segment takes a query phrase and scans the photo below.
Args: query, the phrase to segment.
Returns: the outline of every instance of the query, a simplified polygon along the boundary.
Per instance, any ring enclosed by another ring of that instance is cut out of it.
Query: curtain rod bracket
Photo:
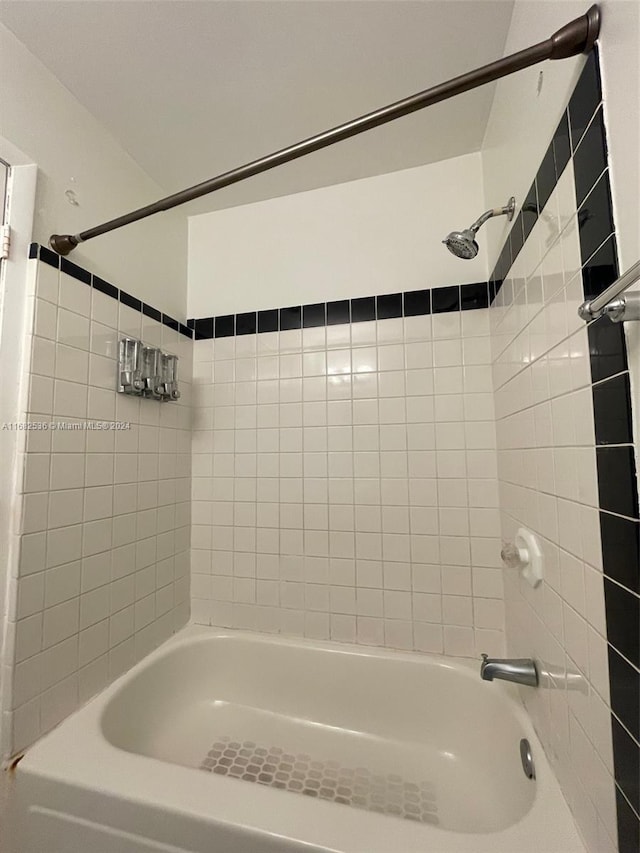
[[[552,49],[549,58],[553,60],[568,58],[580,53],[587,54],[592,50],[600,30],[600,13],[598,5],[592,5],[584,15],[568,23],[551,36]]]
[[[55,234],[50,236],[49,243],[50,247],[57,253],[64,256],[68,255],[81,241],[77,237],[70,235],[59,235]]]
[[[168,210],[351,137],[488,83],[548,59],[555,61],[591,51],[598,36],[600,28],[600,13],[597,5],[592,5],[587,12],[564,26],[546,40],[523,50],[384,107],[210,179],[75,235],[51,235],[49,246],[60,255],[68,255],[78,244],[163,211]]]

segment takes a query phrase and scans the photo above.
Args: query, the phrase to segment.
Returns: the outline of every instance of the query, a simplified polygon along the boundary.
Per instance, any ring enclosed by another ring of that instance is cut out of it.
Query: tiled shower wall
[[[508,654],[539,659],[549,673],[542,690],[521,692],[584,834],[593,833],[592,853],[616,849],[615,801],[610,727],[606,632],[598,512],[598,494],[587,329],[576,313],[582,297],[572,166],[568,166],[498,295],[491,312],[493,316],[499,473],[504,537],[511,540],[521,525],[540,535],[545,561],[545,582],[537,589],[528,588],[516,572],[505,572]]]
[[[13,729],[13,742],[4,746],[8,754],[23,749],[165,639],[189,618],[190,442],[190,405],[191,339],[143,313],[139,302],[69,263],[76,277],[58,269],[59,258],[46,250],[39,250],[49,261],[31,260],[29,312],[30,359],[25,367],[23,419],[33,428],[20,431],[23,438],[18,487],[22,509],[16,514],[14,552],[20,554],[12,573],[15,608],[13,671],[5,673],[12,683],[7,730]],[[116,394],[118,335],[131,335],[180,355],[183,371],[182,398],[178,404],[165,404]],[[131,423],[129,429],[87,429],[83,425],[118,421]],[[51,429],[51,423],[71,424],[72,429]]]
[[[618,275],[602,116],[595,58],[592,54],[528,195],[490,284],[499,289],[491,309],[498,458],[503,535],[512,540],[519,525],[529,527],[540,536],[545,557],[545,578],[534,591],[514,572],[505,572],[506,636],[509,655],[536,658],[542,667],[542,689],[521,691],[590,853],[638,850],[632,807],[637,807],[637,684],[638,602],[631,590],[638,591],[637,502],[634,465],[628,444],[631,440],[629,387],[620,328],[603,319],[588,329],[576,312],[585,297],[602,291]]]
[[[499,524],[488,310],[460,310],[456,287],[444,289],[455,294],[452,311],[421,315],[357,321],[355,302],[349,323],[349,302],[329,304],[327,326],[324,305],[305,308],[302,326],[313,312],[319,326],[255,333],[255,315],[237,315],[234,335],[234,317],[216,318],[216,338],[194,341],[192,613],[201,623],[467,656],[484,651],[500,655],[503,647],[503,591],[499,557]],[[331,323],[331,306],[346,307],[346,317]]]

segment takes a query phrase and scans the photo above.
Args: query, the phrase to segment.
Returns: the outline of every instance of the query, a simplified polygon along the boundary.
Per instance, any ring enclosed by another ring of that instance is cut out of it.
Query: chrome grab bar
[[[579,316],[587,322],[606,315],[614,322],[620,322],[626,320],[640,320],[640,292],[620,296],[640,278],[640,260],[634,264],[602,293],[594,299],[585,301],[578,309]]]

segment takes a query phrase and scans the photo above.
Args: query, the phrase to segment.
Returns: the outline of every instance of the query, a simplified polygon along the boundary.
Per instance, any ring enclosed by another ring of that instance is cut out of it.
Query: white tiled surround
[[[617,837],[609,703],[609,689],[591,378],[586,326],[576,315],[582,296],[573,167],[570,161],[490,310],[491,321],[502,532],[510,540],[519,526],[531,528],[541,538],[545,559],[545,580],[535,591],[514,572],[505,572],[506,637],[509,656],[536,657],[548,668],[540,690],[521,689],[521,694],[557,774],[590,853],[613,853]]]
[[[31,264],[29,307],[30,363],[25,366],[23,420],[32,423],[129,421],[130,430],[30,430],[24,432],[17,487],[22,504],[15,520],[13,586],[15,623],[10,624],[13,646],[12,694],[5,710],[13,729],[13,740],[4,750],[12,753],[24,748],[165,639],[189,618],[190,453],[190,385],[192,341],[36,259]],[[116,394],[118,334],[133,335],[181,356],[181,401],[167,404]]]
[[[489,310],[478,310],[198,341],[194,343],[193,519],[192,540],[192,612],[196,622],[467,656],[486,650],[499,655],[503,647],[503,592],[499,556],[499,527],[494,418],[490,361]]]

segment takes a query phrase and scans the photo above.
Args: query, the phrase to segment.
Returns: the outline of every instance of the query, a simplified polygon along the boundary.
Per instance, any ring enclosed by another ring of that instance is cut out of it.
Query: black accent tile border
[[[618,652],[634,665],[636,669],[640,668],[640,610],[638,597],[605,576],[604,583],[608,641]],[[615,713],[616,708],[612,707]]]
[[[351,316],[352,322],[362,322],[371,321],[376,319],[376,310],[375,297],[364,297],[351,300]]]
[[[350,300],[341,300],[327,303],[327,325],[336,325],[350,323],[351,321],[351,315]]]
[[[569,127],[568,114],[566,110],[555,132],[552,142],[556,178],[556,182],[559,180],[563,172],[571,157],[571,145]]]
[[[446,286],[432,291],[431,305],[433,314],[456,311],[460,309],[460,296],[459,287],[455,286]]]
[[[201,339],[237,335],[283,331],[396,318],[419,316],[434,313],[486,309],[489,305],[489,282],[477,282],[439,288],[396,293],[319,303],[231,315],[222,317],[192,318],[187,321],[189,328],[195,330],[195,339]]]
[[[523,218],[523,223],[524,237],[525,243],[538,218],[539,212],[536,183],[535,178],[525,198],[521,211]]]
[[[489,295],[488,282],[478,283],[461,286],[460,304],[461,310],[474,310],[488,308],[489,304]]]
[[[325,303],[316,303],[302,306],[302,316],[303,328],[309,328],[325,326],[326,324],[326,310]]]
[[[616,706],[618,718],[636,740],[640,742],[640,691],[638,681],[638,671],[609,645],[608,650],[609,667],[612,697],[611,702]]]
[[[39,257],[40,260],[57,269],[60,269],[60,262],[62,257],[50,249],[36,243],[30,245],[34,246],[37,254],[34,256]],[[31,246],[30,248],[30,258],[31,256]]]
[[[60,270],[81,282],[90,285],[91,283],[91,273],[81,267],[70,261],[65,257],[61,257],[60,262]]]
[[[588,193],[607,166],[607,152],[602,107],[599,107],[597,112],[574,154],[574,161],[577,206],[582,204]]]
[[[279,308],[280,330],[294,330],[302,328],[302,310],[301,306],[291,306],[293,307]]]
[[[614,754],[616,757],[614,770],[616,782],[636,812],[640,812],[640,750],[628,733],[614,716],[612,723],[612,727]]]
[[[618,847],[619,853],[636,853],[640,848],[640,822],[635,814],[618,786],[616,786],[616,803],[618,819]]]
[[[31,243],[28,252],[29,259],[38,259],[52,267],[58,269],[99,292],[173,329],[189,339],[194,338],[193,325],[194,321],[180,322],[124,291],[64,257],[59,255],[50,249],[37,243]]]
[[[233,336],[235,331],[235,315],[224,315],[215,318],[214,323],[214,337],[217,338]]]
[[[417,291],[405,292],[403,296],[404,317],[426,315],[431,313],[431,292],[428,290],[421,290]]]
[[[612,445],[629,444],[633,443],[632,428],[632,413],[629,377],[627,373],[623,373],[593,386],[593,395],[596,445]]]
[[[214,318],[204,318],[193,321],[194,325],[194,340],[207,339],[213,338],[214,332]]]
[[[144,315],[150,317],[158,322],[162,322],[162,316],[161,312],[149,305],[143,303],[142,307],[142,311]]]
[[[162,314],[162,324],[179,332],[180,325],[178,321],[168,315]]]
[[[545,154],[536,176],[536,183],[538,194],[538,199],[541,211],[544,208],[555,187],[557,181],[553,149],[553,145],[551,142]]]
[[[118,289],[113,285],[94,275],[92,282],[93,288],[114,299],[118,300]],[[159,316],[161,312],[157,312]]]
[[[248,312],[236,315],[236,334],[239,335],[255,334],[257,327],[257,317],[256,312]]]
[[[277,309],[272,309],[270,310],[259,311],[257,315],[258,319],[257,329],[258,333],[273,332],[278,331],[279,327],[279,313]]]
[[[632,520],[600,511],[600,523],[603,557],[603,571],[605,575],[639,595],[640,595],[640,521]]]
[[[377,319],[389,319],[402,317],[403,309],[403,293],[393,293],[395,294],[382,295],[376,296],[376,313]]]
[[[599,504],[602,510],[630,518],[638,518],[638,493],[635,473],[634,450],[629,444],[621,446],[596,446],[596,455],[598,478]]]
[[[594,298],[604,291],[617,278],[618,262],[615,235],[611,235],[587,261],[582,268],[582,275],[584,295],[586,299]]]
[[[568,109],[571,131],[573,151],[577,149],[584,133],[602,98],[598,55],[597,50],[593,50],[589,55],[586,63],[569,102]]]
[[[509,236],[510,241],[512,262],[516,262],[515,261],[524,244],[524,231],[522,210],[521,210],[515,220]]]
[[[607,169],[599,178],[587,196],[578,211],[578,224],[581,258],[583,265],[587,261],[614,231],[612,202],[609,181],[609,174]]]
[[[138,312],[142,312],[142,302],[125,291],[120,290],[119,297],[119,301],[126,306]]]
[[[640,750],[638,745],[640,678],[640,522],[638,518],[638,488],[634,454],[627,356],[623,326],[602,318],[587,326],[594,412],[606,622],[607,630],[614,764],[616,790],[619,852],[636,853],[640,848],[639,794]],[[604,291],[619,275],[618,258],[607,157],[606,127],[604,122],[597,46],[589,55],[568,104],[523,203],[520,223],[516,217],[489,279],[489,297],[493,303],[509,273],[512,264],[548,200],[569,160],[573,160],[584,298],[592,298]],[[505,294],[505,304],[514,297],[511,292]]]
[[[623,325],[622,323],[612,323],[607,317],[602,317],[589,324],[587,332],[589,344],[592,379],[594,383],[626,371],[628,367]]]

